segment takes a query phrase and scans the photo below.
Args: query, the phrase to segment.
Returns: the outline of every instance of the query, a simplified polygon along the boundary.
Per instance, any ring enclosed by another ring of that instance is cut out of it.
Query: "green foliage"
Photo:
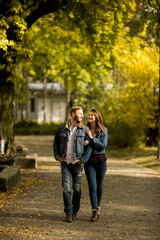
[[[142,140],[142,144],[156,144],[158,137],[158,86],[159,82],[158,53],[158,49],[153,43],[151,47],[141,47],[141,40],[137,38],[131,38],[126,35],[127,31],[122,30],[117,39],[113,52],[114,68],[108,76],[108,80],[106,82],[112,83],[111,87],[109,90],[106,84],[106,91],[101,91],[100,101],[93,105],[101,112],[107,127],[111,127],[111,142],[124,146],[127,145],[133,146],[133,142],[137,147]],[[125,141],[126,137],[124,129],[124,125],[128,131],[134,129],[134,134],[132,134],[128,137],[133,137],[133,141]],[[115,136],[113,126],[115,125],[118,130],[118,136]],[[118,141],[119,137],[123,138],[124,133],[124,140]]]
[[[21,3],[15,0],[13,1],[1,1],[0,18],[1,36],[0,43],[1,55],[0,70],[7,71],[8,75],[8,80],[13,81],[16,79],[13,76],[15,72],[15,63],[16,55],[24,52],[22,47],[21,42],[24,36],[27,26],[25,21],[21,16],[23,11]]]
[[[141,1],[136,1],[136,10],[135,14],[134,14],[126,25],[129,26],[131,36],[137,36],[144,40],[143,44],[150,44],[154,43],[158,46],[160,46],[160,40],[159,42],[160,36],[160,0],[139,0]]]
[[[31,27],[26,36],[25,41],[26,45],[33,53],[32,61],[25,62],[25,68],[29,76],[32,76],[32,79],[42,81],[45,71],[47,74],[47,78],[60,81],[65,87],[67,91],[72,92],[72,100],[76,105],[76,102],[83,103],[88,99],[88,91],[95,96],[105,83],[108,68],[111,68],[110,59],[112,49],[120,27],[123,21],[127,20],[128,13],[133,8],[132,1],[119,1],[116,3],[113,1],[107,2],[109,1],[100,2],[102,1],[88,1],[74,2],[70,1],[70,2],[62,12],[61,10],[58,14],[50,14],[41,18]],[[90,98],[89,106],[91,106],[95,100]]]
[[[35,121],[19,121],[14,123],[14,131],[15,135],[54,135],[60,123],[47,123],[39,124]]]
[[[158,0],[149,1],[107,0],[60,1],[38,0],[25,1],[11,0],[2,0],[0,3],[0,31],[1,35],[0,42],[0,67],[1,81],[0,86],[5,86],[4,92],[0,89],[1,93],[0,108],[0,125],[3,119],[4,135],[13,135],[10,131],[13,119],[13,115],[9,109],[15,99],[20,102],[27,101],[27,82],[31,80],[38,80],[42,81],[45,74],[50,81],[57,81],[61,82],[69,93],[71,92],[71,104],[81,104],[87,113],[91,107],[98,108],[102,114],[106,123],[112,127],[115,123],[119,132],[123,122],[127,129],[143,129],[142,134],[140,138],[135,134],[134,142],[139,142],[147,128],[153,128],[157,127],[157,117],[158,101],[157,87],[158,89],[157,78],[158,75],[157,68],[158,51],[155,46],[159,46],[159,9]],[[130,32],[124,33],[123,28],[124,25],[130,27]],[[9,99],[6,105],[2,103],[4,98]],[[127,37],[127,34],[133,36],[137,36],[140,38],[133,38]],[[150,49],[146,45],[151,42]],[[112,83],[112,88],[109,87],[109,83]],[[9,97],[3,96],[5,92]],[[140,46],[146,46],[142,50]],[[12,85],[13,91],[10,90]]]
[[[122,148],[133,147],[139,147],[145,144],[145,136],[142,130],[137,126],[130,126],[130,124],[126,121],[123,118],[122,120],[118,120],[113,123],[108,123],[106,124],[109,131],[109,144],[110,146],[114,146]]]

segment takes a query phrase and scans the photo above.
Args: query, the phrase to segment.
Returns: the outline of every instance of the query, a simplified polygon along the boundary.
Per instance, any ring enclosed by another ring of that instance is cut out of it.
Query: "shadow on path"
[[[104,190],[101,208],[101,212],[99,221],[95,223],[90,222],[91,211],[91,207],[88,194],[88,188],[85,175],[83,172],[81,207],[78,216],[78,220],[68,223],[64,222],[60,166],[55,165],[55,172],[53,167],[52,171],[40,170],[27,171],[23,170],[21,180],[18,186],[10,192],[5,195],[9,197],[13,195],[13,197],[6,199],[5,203],[0,209],[0,239],[12,239],[16,240],[29,239],[51,239],[55,240],[82,239],[90,240],[95,239],[104,239],[108,240],[121,239],[125,239],[132,240],[136,239],[151,240],[160,240],[160,175],[148,169],[140,167],[128,162],[114,159],[108,159],[108,170],[105,177],[104,184]],[[48,154],[42,156],[47,160]],[[1,192],[0,197],[3,196]]]

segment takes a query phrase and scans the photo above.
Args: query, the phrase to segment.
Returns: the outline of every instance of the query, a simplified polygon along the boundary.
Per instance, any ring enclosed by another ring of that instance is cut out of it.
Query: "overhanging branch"
[[[72,1],[70,0],[64,0],[60,1],[56,0],[58,1],[52,0],[48,0],[44,2],[43,1],[39,4],[37,8],[32,11],[26,18],[25,20],[27,23],[29,29],[34,22],[35,22],[41,17],[50,13],[58,12],[58,11],[64,7],[70,2]]]

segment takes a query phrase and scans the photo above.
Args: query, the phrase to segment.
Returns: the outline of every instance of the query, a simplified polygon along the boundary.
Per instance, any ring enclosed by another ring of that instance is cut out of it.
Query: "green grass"
[[[107,154],[108,158],[113,158],[122,159],[128,161],[130,161],[134,163],[154,170],[158,172],[160,172],[160,160],[157,160],[157,148],[154,147],[150,148],[146,148],[148,147],[141,149],[131,149],[133,150],[127,149],[116,149],[108,148],[107,150]]]

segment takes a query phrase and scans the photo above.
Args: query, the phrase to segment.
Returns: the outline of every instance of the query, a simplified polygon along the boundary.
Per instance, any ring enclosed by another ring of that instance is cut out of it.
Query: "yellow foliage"
[[[142,41],[137,38],[131,38],[127,36],[125,30],[123,30],[120,35],[113,52],[115,59],[115,67],[113,77],[116,83],[115,86],[117,93],[116,98],[118,97],[119,101],[118,104],[120,107],[120,111],[121,117],[125,119],[129,122],[134,125],[138,124],[140,128],[145,128],[146,126],[155,127],[156,121],[156,113],[158,109],[159,68],[159,55],[158,48],[153,43],[151,48],[146,46],[142,48],[141,45]]]

